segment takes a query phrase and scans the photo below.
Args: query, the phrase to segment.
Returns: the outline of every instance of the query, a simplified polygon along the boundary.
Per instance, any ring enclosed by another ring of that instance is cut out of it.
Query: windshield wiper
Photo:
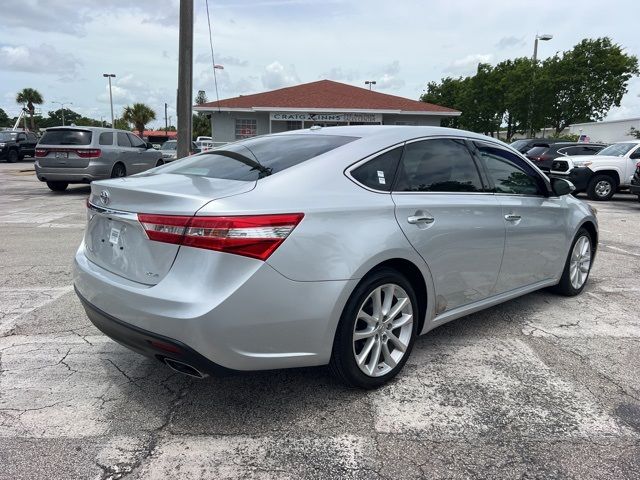
[[[223,150],[216,150],[211,152],[211,154],[215,154],[227,157],[238,161],[248,166],[252,167],[251,170],[255,170],[259,172],[259,179],[271,175],[273,172],[272,168],[266,167],[259,163],[259,162],[239,153],[231,151]]]

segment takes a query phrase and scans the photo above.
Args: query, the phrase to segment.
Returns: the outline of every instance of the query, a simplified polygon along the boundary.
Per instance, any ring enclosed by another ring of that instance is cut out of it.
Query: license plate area
[[[68,152],[61,152],[57,151],[59,152],[54,152],[55,154],[55,158],[59,158],[66,159],[68,158]]]

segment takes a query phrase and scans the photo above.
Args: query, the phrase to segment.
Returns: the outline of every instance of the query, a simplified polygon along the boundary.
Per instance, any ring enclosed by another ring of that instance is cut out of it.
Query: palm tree
[[[34,114],[35,112],[34,104],[43,104],[44,100],[41,94],[36,90],[32,88],[25,88],[16,95],[16,102],[23,105],[26,104],[26,108],[30,115],[31,130],[35,130]]]
[[[142,138],[145,127],[145,125],[156,118],[155,112],[149,107],[142,103],[134,103],[133,105],[124,107],[124,109],[122,118],[129,123],[134,125]]]

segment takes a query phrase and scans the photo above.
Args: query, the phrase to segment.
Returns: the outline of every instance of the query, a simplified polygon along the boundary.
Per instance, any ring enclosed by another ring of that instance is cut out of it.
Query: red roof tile
[[[256,94],[241,96],[203,104],[195,107],[232,108],[238,108],[243,109],[272,107],[276,108],[356,110],[397,110],[405,112],[416,112],[453,114],[460,113],[455,110],[446,107],[382,93],[329,80],[318,81]]]

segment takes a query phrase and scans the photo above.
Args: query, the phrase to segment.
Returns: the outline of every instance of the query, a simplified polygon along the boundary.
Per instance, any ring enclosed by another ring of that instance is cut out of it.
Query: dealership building
[[[226,143],[253,136],[308,128],[315,125],[324,126],[359,125],[413,125],[440,126],[442,118],[459,116],[461,112],[445,107],[378,92],[328,80],[313,82],[250,95],[243,95],[236,97],[194,106],[195,112],[203,112],[210,115],[214,142]]]

